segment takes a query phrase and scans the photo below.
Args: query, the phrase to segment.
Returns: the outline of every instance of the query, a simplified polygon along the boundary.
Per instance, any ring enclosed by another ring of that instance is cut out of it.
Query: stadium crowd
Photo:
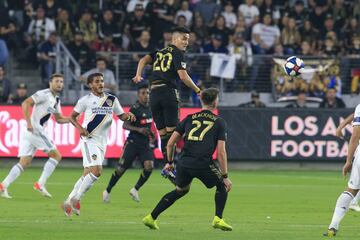
[[[284,56],[296,54],[302,56],[333,57],[346,56],[360,57],[360,0],[353,1],[339,0],[173,0],[107,0],[101,1],[79,0],[0,0],[0,66],[5,64],[10,52],[14,52],[19,61],[32,63],[37,62],[41,67],[42,78],[46,81],[54,71],[55,48],[56,38],[61,38],[75,58],[85,70],[95,66],[95,52],[112,52],[116,51],[147,52],[167,46],[171,39],[171,30],[175,25],[191,28],[191,38],[188,53],[223,53],[238,54],[243,57],[237,59],[240,74],[245,71],[245,77],[255,79],[260,68],[252,68],[252,55],[271,54],[275,56]],[[313,96],[324,96],[327,88],[337,88],[338,93],[341,92],[341,79],[335,74],[323,76],[320,72],[304,84],[300,82],[294,83],[284,80],[272,79],[278,95],[294,95],[304,91]],[[358,93],[359,71],[353,68],[351,92]],[[6,88],[3,81],[0,93],[4,94]]]

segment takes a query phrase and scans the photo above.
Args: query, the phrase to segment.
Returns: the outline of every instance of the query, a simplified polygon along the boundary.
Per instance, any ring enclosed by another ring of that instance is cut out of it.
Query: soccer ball
[[[285,73],[290,76],[297,76],[301,74],[303,72],[304,68],[304,64],[303,60],[295,56],[292,56],[288,58],[285,63],[284,66]]]

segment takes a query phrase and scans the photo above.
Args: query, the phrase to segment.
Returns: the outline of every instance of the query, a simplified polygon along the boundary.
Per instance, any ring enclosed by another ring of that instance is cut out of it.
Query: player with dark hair
[[[153,52],[143,57],[138,64],[136,75],[132,80],[136,83],[142,82],[142,72],[146,65],[152,64],[152,73],[149,78],[151,91],[150,96],[150,105],[155,123],[160,135],[161,141],[161,147],[164,158],[166,161],[166,145],[179,120],[179,94],[177,89],[179,77],[184,84],[199,94],[201,90],[194,83],[186,71],[186,65],[184,53],[188,45],[190,31],[184,28],[179,27],[174,29],[172,36],[172,44],[158,51]]]
[[[136,121],[135,116],[131,113],[125,113],[118,100],[115,96],[104,92],[104,77],[102,73],[93,73],[88,76],[87,82],[92,92],[79,99],[70,117],[71,122],[79,132],[81,138],[80,142],[83,159],[83,165],[84,169],[83,174],[77,181],[67,199],[62,206],[63,209],[66,216],[70,216],[73,214],[80,215],[80,201],[86,192],[90,189],[100,176],[102,171],[102,163],[104,159],[106,150],[108,133],[113,119],[113,114],[117,115],[120,120],[127,121]],[[82,125],[77,121],[81,113],[84,113],[84,120]]]
[[[174,168],[173,157],[173,151],[171,151],[178,140],[183,136],[185,142],[182,156],[178,160],[176,168],[176,189],[164,195],[157,205],[150,214],[143,218],[143,223],[151,229],[159,229],[156,220],[161,213],[171,206],[174,202],[188,193],[193,178],[197,178],[202,181],[207,188],[212,188],[216,185],[215,202],[216,212],[211,226],[226,231],[231,231],[232,227],[225,222],[222,217],[228,193],[233,185],[228,177],[227,158],[225,147],[226,137],[226,125],[224,120],[212,112],[218,106],[218,90],[214,88],[210,88],[203,91],[201,95],[202,111],[189,115],[178,124],[167,145],[168,161],[164,168],[169,171]],[[217,147],[217,158],[219,163],[220,171],[215,165],[212,159],[212,155]]]
[[[149,92],[148,85],[143,84],[138,87],[137,95],[138,99],[136,103],[128,110],[135,115],[137,121],[130,123],[129,121],[125,121],[123,127],[130,131],[124,147],[122,156],[116,169],[111,177],[107,187],[103,192],[103,202],[110,202],[110,194],[112,189],[128,168],[132,166],[134,159],[137,158],[143,163],[143,170],[136,184],[129,192],[133,200],[139,202],[140,200],[138,192],[141,187],[148,179],[152,173],[153,165],[153,155],[149,140],[150,138],[154,139],[154,135],[151,131],[152,115],[148,104],[149,100]]]
[[[45,127],[52,114],[55,116],[56,122],[60,124],[69,123],[69,118],[65,117],[61,114],[61,110],[59,94],[63,90],[64,82],[64,77],[60,74],[54,74],[50,77],[49,84],[49,88],[38,91],[22,103],[22,108],[27,124],[27,129],[24,129],[21,133],[18,155],[20,159],[18,164],[14,165],[7,176],[0,185],[0,196],[6,198],[11,198],[7,190],[11,183],[13,183],[31,163],[35,153],[38,149],[42,149],[49,157],[48,161],[44,165],[43,171],[38,181],[34,185],[34,189],[38,191],[45,197],[52,197],[45,187],[46,181],[51,175],[62,158],[60,153],[45,131]],[[33,106],[32,114],[30,116],[30,110]]]

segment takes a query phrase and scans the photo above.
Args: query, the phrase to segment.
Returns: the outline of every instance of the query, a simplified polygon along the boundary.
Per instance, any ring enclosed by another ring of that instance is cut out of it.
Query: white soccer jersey
[[[50,89],[43,89],[45,90],[40,90],[31,96],[35,104],[34,105],[31,117],[31,121],[34,131],[34,133],[39,132],[43,132],[45,126],[51,115],[52,114],[57,113],[61,113],[61,109],[59,96],[54,96]]]
[[[107,138],[108,132],[112,122],[112,117],[113,113],[116,115],[120,115],[124,113],[123,109],[120,104],[118,99],[114,96],[105,92],[101,98],[91,93],[78,100],[78,101],[74,109],[75,112],[80,113],[84,112],[84,120],[82,126],[87,129],[89,133],[89,138],[85,141],[90,142],[95,144],[103,150],[106,148],[107,142]]]
[[[359,103],[355,109],[354,116],[354,118],[352,124],[353,126],[357,126],[360,125],[360,105]]]

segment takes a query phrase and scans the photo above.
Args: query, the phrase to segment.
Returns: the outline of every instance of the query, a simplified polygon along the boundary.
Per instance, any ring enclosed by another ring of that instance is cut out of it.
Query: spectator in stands
[[[232,1],[227,1],[225,4],[224,10],[221,15],[224,17],[225,21],[225,25],[228,29],[232,29],[231,30],[235,28],[237,21],[237,16],[234,12],[234,8],[231,2]]]
[[[101,73],[104,75],[104,87],[105,91],[107,91],[111,93],[116,94],[117,90],[117,87],[115,79],[114,74],[111,70],[107,69],[107,64],[106,59],[102,58],[97,58],[96,61],[96,68],[90,70],[84,73],[80,78],[81,81],[86,83],[87,79],[87,77],[91,74],[100,72]]]
[[[24,83],[19,83],[17,86],[16,95],[12,97],[10,103],[19,105],[22,104],[23,101],[28,98],[27,93],[27,85]]]
[[[276,44],[274,48],[274,52],[273,55],[277,57],[284,56],[286,54],[285,51],[285,50],[282,44],[281,43],[277,43],[279,44]]]
[[[279,44],[280,35],[280,31],[278,27],[273,25],[272,24],[271,16],[268,14],[266,14],[263,19],[263,23],[257,23],[253,28],[252,39],[253,49],[255,54],[270,54],[274,52],[274,47],[278,42]]]
[[[273,17],[272,18],[275,24],[278,24],[280,17],[280,12],[278,7],[274,6],[274,4],[272,0],[264,0],[260,7],[259,8],[260,14],[260,18],[262,18],[266,15],[264,14],[268,14]]]
[[[331,7],[330,12],[332,14],[334,22],[334,27],[336,32],[339,32],[345,25],[347,20],[347,16],[349,16],[349,13],[347,8],[344,4],[344,1],[342,0],[335,0]]]
[[[244,18],[241,16],[239,16],[234,30],[234,34],[240,34],[244,36],[245,40],[249,40],[250,38],[249,33],[250,35],[250,29],[247,28],[245,22]]]
[[[299,92],[298,96],[297,94],[297,99],[296,101],[292,103],[287,105],[286,108],[307,108],[306,103],[306,92]]]
[[[284,47],[284,51],[286,55],[290,55],[294,54],[298,47],[299,47],[301,40],[300,34],[298,30],[296,28],[296,23],[295,18],[291,17],[288,19],[287,26],[284,27],[281,34],[281,41]]]
[[[0,66],[0,103],[6,103],[9,101],[11,93],[11,83],[9,79],[5,77],[5,68],[2,66]]]
[[[353,37],[358,35],[360,32],[360,26],[357,19],[353,17],[353,18],[350,19],[348,23],[343,30],[342,36],[346,39],[343,42],[344,46],[346,47],[353,44],[352,41]]]
[[[150,32],[146,30],[143,30],[138,40],[130,47],[129,51],[136,52],[151,52],[155,50],[155,48],[151,42],[150,39],[151,39]]]
[[[54,72],[55,68],[56,54],[56,48],[57,36],[56,32],[52,32],[54,33],[51,33],[48,39],[48,40],[41,44],[38,53],[38,59],[40,62],[41,69],[41,73],[42,81],[45,88],[46,86],[47,88],[50,77]]]
[[[327,89],[332,88],[334,88],[336,91],[336,96],[340,98],[342,97],[342,81],[340,75],[340,73],[339,64],[335,62],[334,64],[329,67],[327,71],[324,72],[324,79],[323,81]]]
[[[351,78],[352,76],[351,83],[351,94],[359,94],[359,89],[360,73],[360,68],[355,68],[351,70]]]
[[[106,59],[107,63],[112,63],[113,61],[113,57],[111,53],[114,52],[120,51],[121,49],[117,47],[117,45],[113,43],[113,40],[112,35],[104,35],[104,36],[103,40],[97,40],[93,42],[92,41],[91,48],[96,52],[101,52],[97,55]]]
[[[193,18],[193,14],[192,11],[189,10],[189,1],[186,0],[181,2],[181,6],[179,10],[177,12],[175,18],[176,21],[175,22],[177,25],[177,20],[179,16],[184,16],[186,20],[186,24],[185,22],[186,27],[190,27],[192,23]]]
[[[55,20],[57,16],[59,11],[62,9],[66,9],[67,11],[71,11],[71,6],[69,2],[69,0],[34,0],[33,3],[34,9],[36,9],[39,7],[37,6],[42,6],[44,9],[46,17],[51,19],[54,20]]]
[[[73,57],[74,57],[83,69],[88,69],[88,66],[91,64],[91,60],[94,56],[94,54],[89,47],[84,41],[84,35],[81,31],[77,31],[74,36],[74,41],[70,42],[68,46],[68,48]]]
[[[324,8],[321,6],[316,5],[312,10],[309,15],[309,19],[313,26],[317,31],[322,32],[323,30],[325,20],[326,16],[326,12]]]
[[[74,37],[75,27],[72,21],[70,20],[68,11],[66,9],[62,9],[58,12],[58,16],[56,22],[56,27],[58,35],[65,44],[68,44],[69,42],[73,41]]]
[[[208,31],[204,21],[203,17],[199,15],[195,15],[194,22],[194,23],[192,26],[191,31],[196,33],[199,38],[200,42],[201,40],[203,44],[204,43],[207,41],[209,34],[208,36]]]
[[[116,44],[119,48],[121,46],[122,42],[122,35],[118,26],[114,20],[113,13],[110,9],[107,9],[103,11],[102,17],[97,26],[98,32],[100,39],[104,40],[105,36],[111,37],[112,38],[112,42]]]
[[[18,29],[15,22],[10,18],[8,11],[6,8],[1,9],[0,7],[0,39],[4,40],[7,44],[8,48],[12,50],[18,50],[21,44],[19,39],[18,36]]]
[[[308,17],[308,14],[307,9],[304,8],[304,4],[303,0],[297,0],[295,4],[294,8],[290,13],[290,17],[291,15],[294,19],[295,17],[296,27],[298,29],[302,28],[305,21]]]
[[[309,42],[308,41],[304,41],[301,43],[301,47],[299,51],[299,55],[304,56],[309,56],[313,55],[311,47]]]
[[[139,5],[136,5],[134,13],[130,15],[126,21],[125,30],[125,34],[126,32],[129,36],[131,40],[131,44],[135,44],[136,40],[140,37],[141,33],[145,30],[150,31],[149,20],[145,15],[144,12],[144,8],[142,4],[137,4]]]
[[[131,13],[135,11],[137,5],[141,5],[143,9],[146,9],[147,5],[149,2],[149,0],[130,0],[127,6],[127,12]]]
[[[185,16],[181,15],[179,16],[175,19],[176,25],[176,27],[180,27],[184,28],[188,27],[186,25],[186,20]]]
[[[252,65],[253,61],[252,50],[251,45],[247,42],[245,41],[244,37],[241,33],[237,33],[233,35],[233,43],[228,45],[228,49],[230,54],[235,54],[237,59],[238,65],[242,68],[247,67]]]
[[[84,39],[85,43],[89,44],[97,38],[97,25],[95,21],[92,17],[92,13],[90,9],[85,9],[82,13],[79,21],[78,24],[79,31],[83,32],[84,34]]]
[[[347,49],[347,53],[350,57],[355,58],[360,58],[360,36],[353,36],[351,39],[352,45],[351,43],[351,47]]]
[[[358,19],[360,19],[360,1],[358,0],[358,1],[354,3],[352,14],[352,16]]]
[[[300,34],[302,39],[302,41],[307,41],[309,44],[310,42],[311,50],[313,53],[315,52],[316,42],[317,39],[319,34],[317,30],[313,28],[312,23],[309,21],[311,20],[305,20],[304,25],[300,30]]]
[[[204,22],[204,25],[208,25],[213,21],[216,16],[218,16],[221,10],[221,6],[217,4],[216,4],[214,0],[202,0],[197,3],[196,4],[194,11],[195,11],[195,15],[199,15],[203,18]]]
[[[321,98],[324,97],[326,88],[326,86],[323,81],[323,77],[321,73],[316,72],[310,81],[309,89],[310,91],[310,96],[319,97]]]
[[[226,26],[225,18],[221,15],[215,19],[215,26],[210,28],[209,29],[208,31],[210,35],[221,35],[222,37],[222,44],[225,46],[227,46],[229,42],[229,36],[234,32],[228,28]]]
[[[322,56],[325,57],[337,57],[339,53],[339,50],[335,44],[333,39],[328,37],[328,38],[325,39],[324,48],[322,52]]]
[[[253,26],[259,22],[259,17],[260,13],[258,7],[255,5],[253,0],[246,0],[245,3],[240,5],[238,11],[239,9],[239,14],[244,17],[245,21],[247,27],[251,27]]]
[[[127,5],[127,1],[117,0],[110,0],[106,2],[105,2],[103,10],[104,9],[111,9],[113,13],[114,21],[117,25],[119,29],[123,29],[126,18],[127,10],[126,11]],[[136,4],[135,4],[133,10],[132,8],[131,13],[133,12]]]
[[[6,63],[8,59],[9,55],[8,49],[5,41],[1,39],[0,40],[0,66],[4,66]]]
[[[190,32],[189,43],[188,47],[187,48],[187,53],[203,53],[203,49],[201,44],[201,40],[200,40],[195,32]]]
[[[223,46],[223,39],[222,35],[217,34],[213,34],[211,38],[211,42],[210,43],[205,45],[204,48],[204,53],[223,53],[227,54],[229,52],[227,48]]]
[[[253,91],[251,93],[251,101],[249,102],[238,105],[239,107],[252,108],[263,108],[267,106],[260,100],[259,92]]]
[[[322,108],[345,108],[346,106],[342,99],[336,97],[336,89],[334,88],[329,88],[326,93],[326,97],[324,98],[322,103],[320,103],[319,107]]]
[[[157,48],[160,49],[167,47],[170,43],[171,45],[172,36],[172,32],[170,28],[166,29],[164,29],[163,32],[163,38],[159,41],[158,42]]]
[[[56,27],[54,21],[50,19],[45,17],[45,12],[44,8],[40,5],[39,5],[36,10],[36,16],[30,23],[28,30],[28,34],[31,38],[33,44],[37,45],[42,42],[47,40],[52,32],[56,31]]]
[[[337,40],[339,36],[339,32],[334,28],[334,20],[332,15],[330,14],[326,14],[326,16],[325,20],[324,25],[321,32],[320,31],[320,36],[322,36],[322,39],[325,39],[328,35],[329,32],[334,32],[336,34],[336,38]]]

